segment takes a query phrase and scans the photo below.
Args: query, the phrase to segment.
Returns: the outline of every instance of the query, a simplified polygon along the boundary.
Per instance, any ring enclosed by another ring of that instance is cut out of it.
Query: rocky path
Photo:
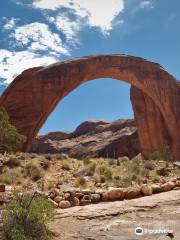
[[[79,240],[135,240],[139,239],[148,240],[169,240],[167,239],[180,240],[180,189],[171,191],[137,199],[103,203],[94,205],[80,206],[67,209],[58,209],[58,213],[55,221],[52,225],[53,230],[57,233],[57,239],[70,240],[78,239]],[[135,235],[135,229],[140,226],[144,231],[144,235]],[[161,231],[170,232],[169,236],[165,236],[168,234]],[[155,230],[162,232],[160,233],[155,233]]]

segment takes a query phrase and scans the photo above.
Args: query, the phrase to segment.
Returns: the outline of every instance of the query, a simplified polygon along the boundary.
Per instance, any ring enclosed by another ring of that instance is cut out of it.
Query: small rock
[[[135,187],[131,187],[127,189],[126,188],[125,195],[126,200],[127,199],[131,199],[139,197],[141,192],[140,189],[140,188]]]
[[[66,200],[67,201],[62,200],[64,201],[59,202],[59,208],[62,208],[63,209],[71,207],[71,203],[70,202]]]
[[[153,184],[152,186],[151,184],[153,194],[156,194],[161,192],[162,190],[161,189],[161,185],[159,184]]]
[[[75,197],[79,198],[78,199],[83,197],[84,195],[84,194],[80,192],[76,192],[78,193],[75,193]]]
[[[65,193],[64,196],[64,197],[67,201],[71,196],[71,194],[69,193]]]
[[[89,195],[84,195],[82,199],[80,201],[81,205],[86,205],[91,203],[91,196]]]
[[[79,206],[80,204],[80,202],[78,198],[77,197],[73,197],[71,201],[71,205],[74,206]]]
[[[62,195],[62,192],[57,188],[53,188],[50,190],[50,194],[51,192],[54,196],[54,197]]]
[[[172,190],[175,186],[175,183],[173,182],[166,182],[168,183],[164,183],[161,187],[162,191],[164,191],[164,192]]]
[[[152,187],[145,184],[143,184],[141,188],[141,191],[144,196],[148,196],[152,195],[153,192]]]
[[[58,208],[58,203],[54,201],[50,198],[48,198],[48,200],[52,205],[54,208]]]
[[[96,203],[100,202],[100,200],[101,196],[99,194],[95,193],[96,194],[91,194],[91,201],[92,203]]]
[[[54,199],[55,202],[58,203],[63,200],[62,196],[56,196]]]
[[[180,187],[175,187],[174,190],[179,190],[180,188]]]
[[[111,188],[111,189],[107,191],[107,195],[105,196],[107,196],[107,200],[111,201],[122,200],[124,198],[125,194],[123,189],[119,188]]]

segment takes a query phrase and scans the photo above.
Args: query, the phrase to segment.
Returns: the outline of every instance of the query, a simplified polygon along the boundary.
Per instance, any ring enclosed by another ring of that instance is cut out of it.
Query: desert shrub
[[[77,187],[84,186],[82,187],[86,186],[87,183],[85,178],[84,177],[80,177],[76,180],[75,185],[75,187]]]
[[[106,181],[106,177],[102,175],[95,175],[94,178],[95,183],[105,183]]]
[[[67,171],[71,170],[70,164],[66,161],[63,161],[62,163],[62,167],[60,167],[64,170],[68,170]]]
[[[47,186],[46,186],[48,190],[52,189],[52,188],[56,187],[56,182],[57,181],[51,180],[47,182]]]
[[[87,157],[83,159],[83,164],[85,165],[89,165],[91,162],[91,158],[89,157]]]
[[[96,163],[94,162],[90,162],[87,166],[85,170],[85,175],[88,176],[93,176],[96,168]]]
[[[102,165],[98,166],[97,172],[99,172],[99,174],[104,176],[107,180],[111,180],[112,178],[112,172],[110,168],[105,165]]]
[[[10,156],[6,162],[6,165],[12,168],[12,167],[16,167],[21,165],[21,159],[17,158],[19,157],[14,156]]]
[[[159,150],[153,152],[153,153],[150,154],[149,159],[150,160],[159,160],[157,161],[161,160],[168,161],[172,161],[172,156],[169,146],[165,146],[161,151],[157,151]]]
[[[43,240],[52,239],[52,234],[46,225],[54,218],[54,210],[48,201],[48,200],[41,196],[37,196],[36,194],[23,194],[21,195],[15,194],[14,200],[9,204],[4,207],[2,213],[2,219],[3,227],[2,236],[3,240]]]
[[[50,161],[53,160],[53,156],[51,154],[47,154],[46,153],[45,158]]]
[[[0,175],[0,182],[6,184],[11,184],[20,183],[22,179],[22,176],[20,168],[15,168],[17,169],[9,169],[5,171],[1,174]]]
[[[132,176],[125,176],[127,177],[122,177],[119,183],[119,187],[123,187],[124,188],[131,186],[132,186]]]
[[[152,170],[154,170],[155,166],[154,167],[154,163],[151,163],[153,162],[146,160],[148,161],[145,161],[144,165],[145,169]]]
[[[18,132],[15,127],[10,124],[8,115],[5,109],[6,108],[0,107],[0,145],[0,152],[4,153],[5,152],[14,152],[21,148],[23,143],[25,142],[26,138],[20,134]]]
[[[42,176],[42,172],[38,165],[32,162],[28,163],[25,165],[24,171],[25,175],[29,177],[33,180],[35,181],[39,180]]]
[[[109,160],[108,158],[108,164],[111,165],[117,165],[117,161],[118,163],[117,159],[110,158]]]
[[[40,166],[45,170],[47,170],[50,166],[51,165],[50,161],[45,158],[44,159],[40,161]]]

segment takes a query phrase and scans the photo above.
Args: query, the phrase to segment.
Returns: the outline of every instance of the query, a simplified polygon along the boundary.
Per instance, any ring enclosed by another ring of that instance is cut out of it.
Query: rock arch
[[[24,146],[24,151],[28,151],[34,138],[43,124],[59,102],[63,98],[74,89],[86,81],[93,80],[99,78],[111,78],[124,81],[132,85],[131,92],[131,97],[136,120],[138,128],[138,132],[142,150],[142,153],[146,156],[153,151],[157,149],[162,148],[164,144],[168,143],[172,149],[174,158],[180,161],[180,107],[180,89],[179,84],[174,77],[164,70],[159,64],[148,61],[142,58],[124,55],[98,55],[78,58],[68,61],[56,63],[45,67],[39,67],[26,70],[13,81],[2,95],[0,100],[0,104],[6,108],[9,114],[11,121],[19,131],[27,137],[27,141]]]

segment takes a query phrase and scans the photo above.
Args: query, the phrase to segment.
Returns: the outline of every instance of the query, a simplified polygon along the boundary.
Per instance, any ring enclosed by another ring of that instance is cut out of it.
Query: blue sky
[[[47,65],[54,62],[73,58],[79,56],[87,55],[120,53],[138,56],[160,63],[172,74],[178,79],[180,79],[180,16],[179,12],[180,6],[180,0],[66,0],[8,0],[1,1],[0,8],[0,92],[19,74],[25,69],[35,66],[42,65]],[[52,131],[64,130],[72,131],[80,122],[91,119],[101,119],[110,120],[122,118],[132,118],[133,114],[129,94],[129,85],[122,82],[109,79],[100,79],[84,84],[75,90],[62,101],[48,119],[39,133],[43,134]]]

